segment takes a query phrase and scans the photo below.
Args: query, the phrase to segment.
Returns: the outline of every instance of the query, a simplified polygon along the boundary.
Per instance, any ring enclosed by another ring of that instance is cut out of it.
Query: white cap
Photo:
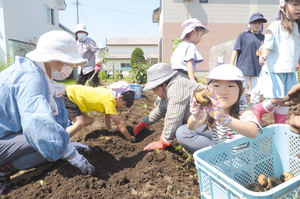
[[[221,80],[232,81],[236,81],[234,80],[241,81],[243,84],[245,81],[242,71],[238,68],[237,67],[230,64],[223,64],[221,65],[220,65],[211,70],[210,74],[206,77],[207,84],[210,83],[211,80]]]
[[[196,27],[200,27],[204,28],[204,34],[208,33],[209,31],[199,20],[195,18],[190,18],[192,19],[188,19],[181,24],[183,25],[181,25],[184,30],[183,31],[181,35],[180,39],[182,42],[185,37],[186,35],[187,34],[193,31]]]
[[[83,24],[77,24],[76,26],[76,30],[75,35],[77,35],[77,32],[82,31],[86,33],[88,36],[88,33],[86,29],[86,26]]]

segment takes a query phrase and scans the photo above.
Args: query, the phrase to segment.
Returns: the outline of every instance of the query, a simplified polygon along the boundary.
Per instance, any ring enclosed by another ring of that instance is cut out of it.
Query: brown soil
[[[111,133],[106,130],[103,117],[96,119],[93,124],[85,127],[73,137],[73,140],[88,145],[92,150],[92,154],[89,155],[83,151],[79,150],[95,167],[97,173],[93,176],[88,176],[81,175],[81,171],[73,167],[66,161],[60,160],[54,163],[48,163],[30,171],[22,172],[13,177],[12,181],[19,188],[13,191],[8,196],[1,196],[0,198],[92,198],[114,199],[119,198],[125,199],[144,198],[200,198],[200,191],[197,172],[193,160],[188,160],[187,154],[181,149],[176,149],[179,145],[177,141],[173,142],[172,146],[167,147],[166,150],[156,150],[149,152],[142,151],[148,143],[158,140],[163,128],[163,119],[153,125],[148,129],[143,130],[138,134],[136,143],[131,143],[119,132]],[[142,92],[142,97],[136,100],[134,104],[131,108],[122,108],[118,112],[131,134],[134,127],[146,115],[154,108],[153,103],[157,96],[151,91],[149,92]],[[262,125],[273,124],[273,119],[272,114],[266,114],[263,118]]]

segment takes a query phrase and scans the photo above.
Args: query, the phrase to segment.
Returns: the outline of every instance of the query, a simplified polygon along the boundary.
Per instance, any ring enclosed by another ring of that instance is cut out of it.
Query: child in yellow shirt
[[[128,141],[135,142],[135,137],[130,135],[127,129],[124,124],[121,120],[117,113],[117,109],[118,109],[125,105],[128,107],[131,107],[134,101],[135,91],[131,89],[130,85],[123,81],[119,81],[109,86],[109,89],[98,87],[94,88],[81,85],[72,85],[66,87],[66,91],[61,98],[64,102],[68,113],[68,118],[72,121],[73,125],[67,127],[66,131],[72,136],[86,125],[90,124],[94,122],[94,117],[105,116],[105,123],[109,131],[115,131],[119,129]],[[114,121],[118,128],[118,129],[112,129],[111,123],[111,119]]]

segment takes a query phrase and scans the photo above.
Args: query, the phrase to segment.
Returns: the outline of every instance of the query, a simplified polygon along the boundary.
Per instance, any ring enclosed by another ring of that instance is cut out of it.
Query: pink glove
[[[149,144],[145,147],[144,148],[145,151],[150,151],[156,149],[162,149],[166,148],[166,147],[171,145],[171,143],[167,143],[162,136],[161,134],[160,139],[161,140],[154,142],[153,142]]]
[[[226,124],[230,121],[231,117],[228,115],[224,113],[224,109],[223,108],[219,101],[218,102],[217,97],[214,91],[212,90],[208,95],[208,96],[210,99],[212,104],[208,111],[207,111],[209,115],[215,119],[217,123],[218,124],[222,126]]]
[[[135,137],[143,128],[145,128],[145,127],[149,129],[149,126],[145,123],[142,121],[140,122],[139,123],[133,130],[134,134]]]
[[[101,71],[101,69],[100,65],[96,64],[94,70],[94,71],[99,72]]]
[[[199,121],[205,118],[206,117],[206,113],[208,108],[207,106],[202,106],[197,102],[195,97],[192,95],[190,99],[190,111],[192,114],[192,118],[193,116],[194,121]]]

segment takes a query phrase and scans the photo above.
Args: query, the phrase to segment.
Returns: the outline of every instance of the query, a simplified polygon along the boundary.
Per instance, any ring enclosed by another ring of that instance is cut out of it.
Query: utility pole
[[[79,24],[79,20],[78,7],[78,0],[76,0],[76,4],[77,12],[77,24]]]

